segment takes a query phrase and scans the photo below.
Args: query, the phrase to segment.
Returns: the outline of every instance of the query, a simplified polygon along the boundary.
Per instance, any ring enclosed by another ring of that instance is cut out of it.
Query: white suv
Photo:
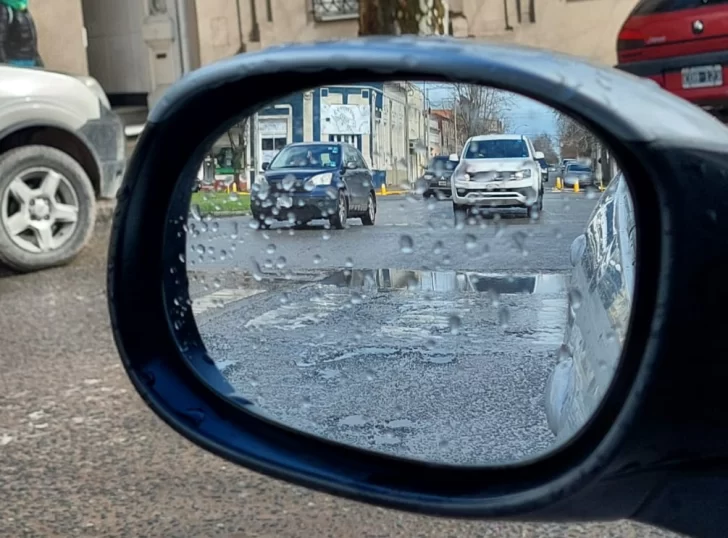
[[[478,135],[466,141],[460,158],[455,154],[450,156],[451,160],[459,161],[451,177],[453,209],[457,220],[459,214],[466,214],[475,208],[506,208],[521,207],[527,210],[531,218],[538,218],[543,206],[543,179],[538,159],[544,159],[543,153],[535,151],[532,143],[527,136],[513,134]]]

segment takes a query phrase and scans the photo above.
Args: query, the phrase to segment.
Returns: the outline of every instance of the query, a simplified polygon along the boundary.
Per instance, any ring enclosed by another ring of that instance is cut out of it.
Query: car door
[[[369,194],[374,188],[373,181],[373,174],[364,157],[359,150],[355,148],[355,150],[360,167],[361,174],[360,177],[360,184],[362,191],[362,210],[366,210],[368,202]]]
[[[350,208],[354,211],[360,211],[363,203],[362,198],[362,171],[357,152],[353,147],[347,144],[343,144],[343,154],[345,166],[342,173],[342,178],[346,185],[347,191],[349,195],[349,200]],[[353,163],[354,167],[350,167],[350,163]]]

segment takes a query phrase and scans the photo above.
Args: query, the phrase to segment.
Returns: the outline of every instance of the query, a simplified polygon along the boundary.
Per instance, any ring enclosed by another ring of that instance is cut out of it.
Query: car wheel
[[[377,207],[376,209],[376,200],[373,193],[370,193],[368,200],[367,211],[361,218],[362,224],[366,226],[371,226],[375,224]]]
[[[32,145],[11,150],[0,157],[0,262],[16,272],[29,272],[68,263],[83,249],[90,239],[95,224],[96,208],[95,193],[89,177],[79,163],[64,152],[48,146]]]
[[[332,227],[338,229],[342,229],[345,227],[348,216],[348,201],[345,192],[342,190],[339,192],[335,214],[330,216],[329,221]]]
[[[531,220],[538,220],[541,216],[543,205],[543,195],[541,194],[538,198],[537,202],[527,208],[528,216]]]
[[[468,214],[467,207],[453,202],[453,214],[455,226],[461,223],[464,223],[467,218]]]

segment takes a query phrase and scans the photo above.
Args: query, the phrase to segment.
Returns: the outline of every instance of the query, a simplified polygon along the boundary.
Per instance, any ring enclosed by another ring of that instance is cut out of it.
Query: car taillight
[[[645,41],[643,35],[638,30],[627,29],[623,28],[618,35],[617,44],[617,52],[620,52],[645,47]]]

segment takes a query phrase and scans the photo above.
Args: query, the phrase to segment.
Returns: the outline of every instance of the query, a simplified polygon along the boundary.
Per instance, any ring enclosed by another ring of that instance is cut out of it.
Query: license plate
[[[685,68],[681,70],[682,80],[682,88],[687,89],[714,87],[723,86],[723,69],[721,65],[711,65],[709,66],[704,66]]]
[[[446,181],[439,181],[439,186],[447,186],[448,184],[448,182]]]

